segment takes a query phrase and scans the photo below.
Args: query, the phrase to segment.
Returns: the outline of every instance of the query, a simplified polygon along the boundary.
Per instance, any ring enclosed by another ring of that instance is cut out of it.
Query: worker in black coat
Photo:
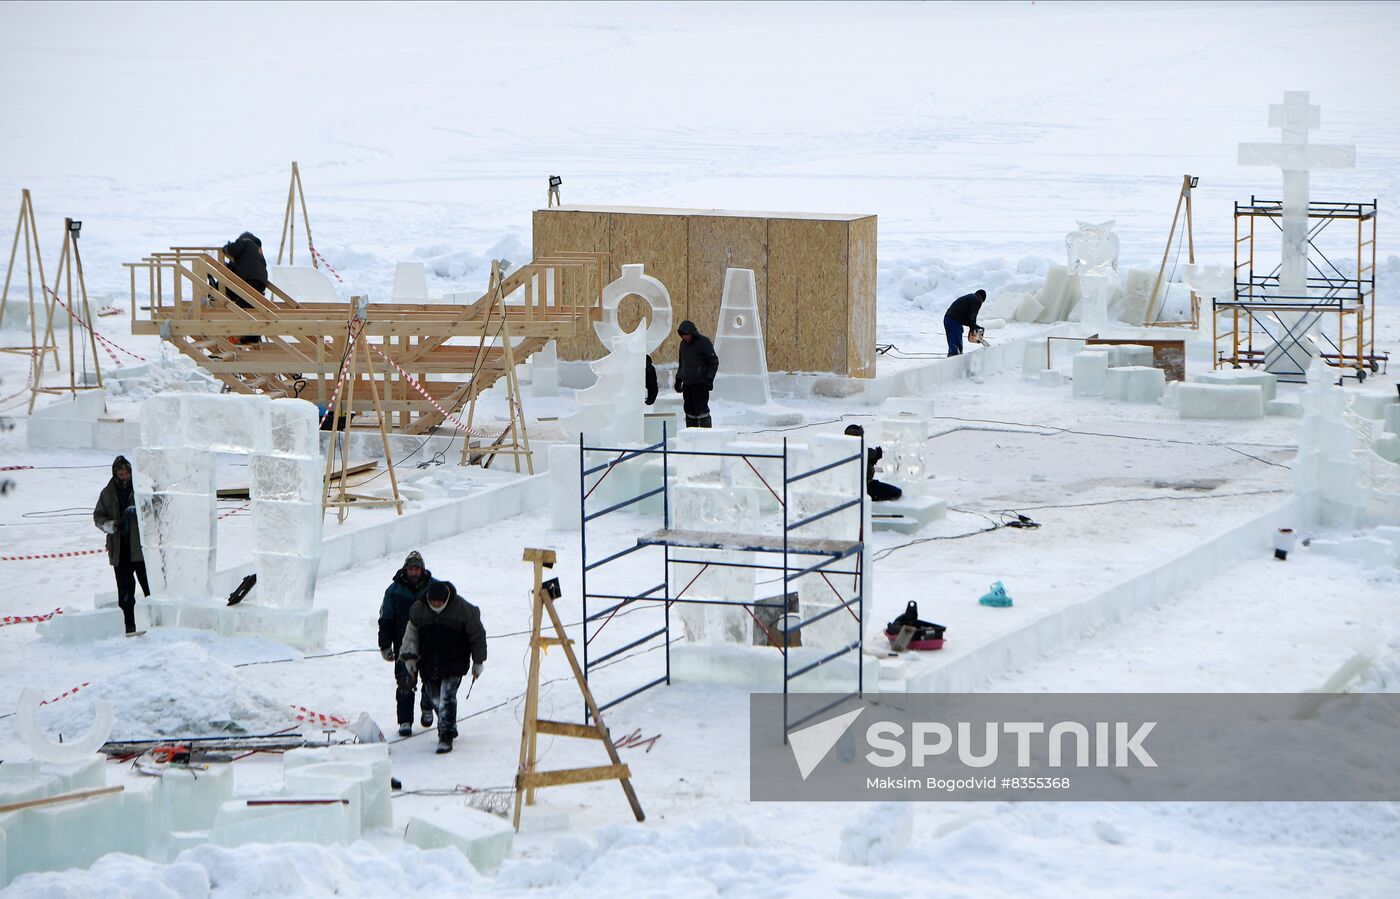
[[[425,691],[429,693],[438,717],[439,753],[451,752],[453,742],[457,735],[457,692],[463,677],[470,673],[473,681],[480,676],[487,656],[486,635],[478,608],[459,596],[451,582],[435,580],[430,583],[424,598],[414,603],[404,635],[400,655],[411,674],[421,673]]]
[[[223,251],[228,259],[227,265],[231,272],[259,294],[265,294],[268,277],[268,269],[260,239],[250,232],[245,231],[237,238],[224,246]],[[252,304],[226,286],[226,295],[242,308],[252,308]],[[234,339],[246,345],[260,343],[260,337],[253,335]]]
[[[397,719],[400,736],[411,736],[414,701],[418,677],[411,676],[405,663],[399,657],[412,606],[419,600],[424,598],[433,579],[430,571],[425,568],[422,555],[417,550],[409,552],[403,565],[395,575],[382,600],[378,621],[378,644],[382,657],[387,661],[394,662]],[[425,684],[421,697],[421,724],[426,728],[433,724],[434,710],[431,696]]]
[[[872,502],[882,502],[899,500],[902,496],[902,489],[894,485],[875,479],[875,468],[877,464],[883,457],[883,448],[879,446],[867,447],[866,482],[867,495]],[[844,434],[848,436],[864,437],[864,428],[857,424],[851,424],[845,429]]]
[[[719,367],[719,360],[710,339],[699,333],[692,321],[685,320],[677,327],[681,343],[678,356],[678,366],[674,384],[676,391],[682,393],[687,427],[710,428],[712,424],[708,402]]]
[[[948,308],[945,314],[944,322],[948,345],[948,357],[960,355],[963,349],[962,330],[965,326],[969,331],[969,340],[979,343],[983,330],[977,321],[977,316],[987,296],[986,291],[981,288],[972,293],[958,297]]]
[[[144,560],[135,503],[131,465],[124,456],[118,455],[112,463],[112,477],[101,492],[93,513],[94,524],[106,534],[106,547],[110,563],[114,570],[118,595],[118,605],[123,614],[126,633],[131,634],[136,631],[134,611],[135,605],[135,586],[138,581],[144,595],[149,597],[150,593]]]

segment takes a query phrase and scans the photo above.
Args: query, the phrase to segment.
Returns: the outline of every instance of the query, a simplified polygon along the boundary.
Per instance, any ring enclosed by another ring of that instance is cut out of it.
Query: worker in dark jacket
[[[101,492],[93,513],[94,524],[106,534],[106,547],[110,563],[114,568],[118,597],[118,605],[123,613],[126,633],[131,634],[136,631],[134,611],[135,605],[135,585],[138,580],[145,597],[150,595],[136,513],[131,465],[125,457],[118,455],[113,462],[111,479]]]
[[[229,260],[227,264],[231,272],[242,280],[258,294],[266,293],[268,270],[260,238],[250,232],[245,231],[237,238],[224,246],[223,251]],[[242,308],[252,308],[252,304],[240,296],[231,288],[225,288],[226,295]],[[255,344],[260,342],[260,337],[255,334],[235,339],[243,344]]]
[[[872,502],[894,501],[902,498],[902,489],[894,485],[875,479],[875,466],[883,457],[883,448],[879,446],[867,447],[866,484],[867,495]],[[846,436],[864,437],[863,427],[857,424],[848,425],[844,432]]]
[[[674,384],[676,391],[682,393],[687,427],[711,428],[711,419],[708,402],[719,367],[719,360],[710,339],[699,333],[692,321],[684,320],[677,329],[681,342],[678,357],[678,366]]]
[[[412,606],[400,653],[410,672],[421,672],[425,692],[431,696],[438,718],[439,754],[450,752],[457,733],[456,695],[463,677],[470,671],[473,681],[480,676],[487,655],[486,636],[478,608],[460,597],[450,582],[434,580],[430,583],[424,598]]]
[[[645,404],[649,406],[654,405],[658,395],[659,389],[658,377],[652,357],[649,353],[646,357],[645,368],[645,385],[646,391]]]
[[[963,347],[962,330],[966,326],[969,331],[969,341],[979,342],[983,331],[977,320],[977,316],[987,296],[986,291],[981,288],[972,293],[961,296],[951,303],[945,314],[944,322],[948,345],[948,356],[961,355]]]
[[[396,705],[399,736],[411,736],[414,701],[418,678],[410,674],[407,666],[399,657],[412,605],[425,596],[432,579],[430,571],[425,568],[422,555],[416,550],[408,554],[401,569],[395,574],[391,584],[385,591],[378,618],[378,643],[381,654],[385,660],[395,662]],[[430,694],[425,684],[421,697],[421,723],[424,728],[432,726],[434,713]]]

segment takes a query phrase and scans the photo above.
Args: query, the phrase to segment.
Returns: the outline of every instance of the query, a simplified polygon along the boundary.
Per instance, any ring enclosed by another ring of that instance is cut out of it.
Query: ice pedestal
[[[140,816],[131,816],[120,792],[56,805],[36,807],[0,816],[0,828],[5,834],[6,877],[14,878],[24,873],[86,867],[110,851],[125,851],[135,854],[145,854],[151,836]]]
[[[914,533],[930,522],[943,518],[946,514],[947,505],[946,500],[935,497],[911,495],[907,492],[901,499],[872,505],[871,510],[872,525],[875,531],[894,531],[902,533]]]
[[[217,846],[232,847],[253,843],[307,842],[325,845],[348,842],[346,836],[351,828],[349,805],[343,802],[309,805],[248,805],[247,800],[233,800],[223,804],[218,811],[209,841]]]
[[[1263,403],[1262,388],[1257,385],[1245,385],[1231,386],[1193,383],[1180,385],[1176,392],[1180,419],[1254,419],[1263,417]]]
[[[929,431],[928,419],[911,415],[885,416],[879,420],[883,453],[882,465],[887,478],[908,490],[915,490],[926,480]]]
[[[116,608],[87,611],[64,612],[36,625],[36,632],[42,639],[63,644],[86,643],[123,635],[125,631],[123,613]]]
[[[1085,351],[1075,355],[1073,360],[1072,387],[1074,396],[1103,396],[1109,363],[1108,353],[1100,351]]]
[[[1159,401],[1165,389],[1165,372],[1161,369],[1139,366],[1126,366],[1108,369],[1106,373],[1105,394],[1108,399],[1139,403],[1154,403]]]
[[[1278,379],[1276,375],[1269,372],[1253,369],[1220,369],[1200,374],[1196,379],[1197,383],[1231,386],[1252,385],[1260,387],[1264,403],[1267,404],[1276,399]]]
[[[1154,367],[1154,351],[1151,346],[1132,344],[1119,344],[1113,346],[1114,357],[1111,363],[1114,366],[1131,366]]]
[[[507,822],[488,813],[468,808],[446,808],[415,814],[410,820],[404,836],[405,841],[422,849],[451,848],[457,848],[479,872],[489,873],[495,870],[509,853],[515,833]]]
[[[367,832],[381,827],[393,827],[393,813],[391,801],[391,768],[388,743],[368,744],[349,744],[324,747],[311,747],[292,750],[283,755],[284,777],[295,772],[314,769],[318,776],[342,775],[341,769],[326,766],[349,764],[355,769],[349,774],[360,783],[362,802],[360,809],[360,830]]]
[[[379,789],[371,765],[340,761],[311,764],[284,770],[284,791],[289,797],[306,796],[343,798],[348,801],[348,814],[345,820],[344,842],[350,843],[360,838],[363,828],[364,813],[367,801],[366,793]]]
[[[213,826],[220,807],[232,798],[234,784],[233,767],[223,764],[214,764],[204,770],[192,771],[173,768],[163,771],[160,780],[160,800],[168,806],[170,828],[179,831],[208,830]]]

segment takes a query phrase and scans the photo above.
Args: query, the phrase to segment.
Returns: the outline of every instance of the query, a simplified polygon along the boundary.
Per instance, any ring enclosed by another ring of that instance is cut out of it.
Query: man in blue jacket
[[[397,720],[400,736],[409,736],[412,732],[411,722],[418,677],[399,657],[411,609],[415,602],[424,597],[432,580],[431,572],[425,568],[422,555],[416,550],[408,554],[401,569],[396,573],[390,586],[385,592],[378,618],[378,641],[381,654],[385,660],[395,662]],[[433,704],[425,684],[421,699],[421,723],[425,728],[433,725]]]

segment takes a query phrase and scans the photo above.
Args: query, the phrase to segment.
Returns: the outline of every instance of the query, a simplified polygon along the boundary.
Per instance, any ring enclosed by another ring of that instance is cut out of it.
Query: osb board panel
[[[718,320],[727,270],[731,267],[752,269],[755,275],[759,323],[766,323],[767,239],[767,224],[766,220],[729,217],[696,216],[689,219],[689,276],[688,293],[689,317],[703,333],[712,337],[718,331]]]
[[[666,286],[671,298],[674,325],[689,317],[688,296],[688,244],[689,230],[684,217],[652,215],[611,215],[610,220],[610,249],[611,255],[610,280],[620,277],[622,264],[642,263],[646,273],[658,279]],[[623,330],[630,330],[640,322],[645,305],[637,301],[624,302],[618,319]],[[671,362],[677,360],[679,341],[674,329],[654,355],[655,362]],[[595,336],[592,340],[594,353],[587,358],[596,358],[604,351]]]
[[[873,377],[875,372],[876,319],[877,221],[873,216],[853,222],[849,225],[848,265],[849,263],[847,373],[851,377]]]
[[[554,253],[571,251],[590,252],[609,252],[609,216],[602,213],[568,212],[536,210],[533,215],[532,253],[538,259]],[[588,333],[581,337],[560,340],[558,348],[560,359],[596,358],[602,355],[601,346],[589,327]],[[615,274],[608,274],[607,279],[611,281]]]
[[[574,204],[554,207],[554,211],[603,213],[610,214],[630,214],[663,215],[688,217],[732,217],[762,220],[781,219],[847,222],[872,217],[868,214],[825,213],[768,211],[751,211],[720,209],[614,206],[606,206]]]
[[[846,373],[849,270],[847,259],[848,224],[844,223],[772,219],[768,224],[768,321],[766,337],[770,370]]]

